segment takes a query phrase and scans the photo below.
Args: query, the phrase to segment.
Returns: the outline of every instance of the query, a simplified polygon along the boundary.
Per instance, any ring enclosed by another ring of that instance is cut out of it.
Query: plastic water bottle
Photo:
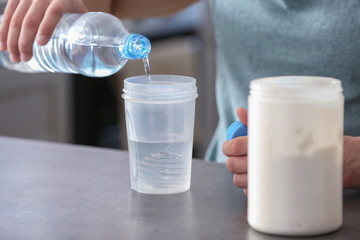
[[[137,34],[130,34],[125,28],[119,19],[109,14],[100,12],[91,12],[83,14],[65,14],[58,23],[50,40],[45,46],[41,46],[34,43],[33,48],[33,56],[29,62],[12,63],[9,58],[8,51],[0,52],[0,65],[6,68],[22,72],[47,72],[78,73],[92,77],[103,77],[111,75],[120,70],[126,63],[130,59],[138,59],[147,57],[151,49],[150,41],[144,36]],[[2,16],[0,17],[1,22]]]

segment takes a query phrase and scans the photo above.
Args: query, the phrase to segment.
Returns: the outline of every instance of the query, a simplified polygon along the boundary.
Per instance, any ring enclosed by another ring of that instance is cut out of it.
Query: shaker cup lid
[[[247,134],[247,128],[241,121],[237,121],[233,123],[232,123],[228,129],[226,135],[226,137],[227,141],[232,140],[234,138],[241,136],[246,136]]]

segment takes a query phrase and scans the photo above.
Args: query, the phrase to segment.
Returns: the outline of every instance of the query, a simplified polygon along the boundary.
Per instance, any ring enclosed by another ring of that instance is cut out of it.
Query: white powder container
[[[272,234],[295,236],[313,235],[327,233],[338,229],[342,223],[342,176],[344,99],[340,80],[331,78],[306,76],[285,76],[253,80],[250,85],[248,131],[248,221],[251,227],[259,231]]]

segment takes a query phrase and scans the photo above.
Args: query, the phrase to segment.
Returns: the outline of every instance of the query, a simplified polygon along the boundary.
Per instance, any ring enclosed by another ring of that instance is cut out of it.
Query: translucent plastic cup
[[[168,194],[184,192],[190,189],[192,152],[195,108],[195,99],[198,97],[195,79],[183,76],[165,75],[151,75],[151,85],[145,76],[132,77],[125,80],[123,97],[125,101],[125,111],[128,143],[130,167],[131,184],[131,188],[141,193],[154,194]]]

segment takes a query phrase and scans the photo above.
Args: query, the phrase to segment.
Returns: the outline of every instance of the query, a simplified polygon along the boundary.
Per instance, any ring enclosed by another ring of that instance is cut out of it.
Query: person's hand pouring
[[[40,45],[45,45],[49,40],[57,24],[65,12],[66,13],[84,13],[88,11],[82,0],[12,0],[8,0],[1,22],[0,33],[0,51],[4,51],[7,50],[11,61],[15,63],[22,61],[29,61],[31,58],[33,53],[32,51],[35,38],[37,36],[36,42]]]

